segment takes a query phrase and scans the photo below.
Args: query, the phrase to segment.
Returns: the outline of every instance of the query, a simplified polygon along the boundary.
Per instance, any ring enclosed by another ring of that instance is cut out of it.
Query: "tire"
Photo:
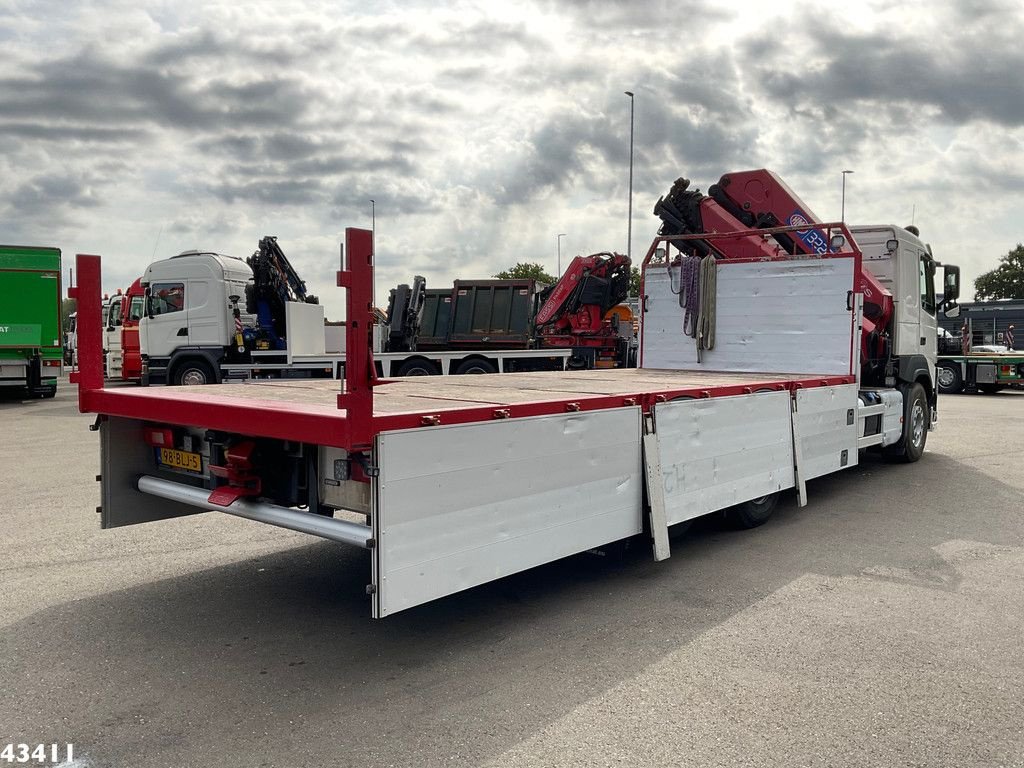
[[[680,539],[686,536],[692,527],[694,519],[690,519],[685,521],[671,525],[668,533],[670,541],[673,540]]]
[[[979,384],[978,387],[979,392],[986,394],[995,394],[1001,391],[1005,388],[1003,385],[995,384]]]
[[[723,515],[727,523],[734,528],[743,529],[748,529],[760,526],[770,519],[778,502],[780,493],[776,492],[729,508],[723,511]]]
[[[964,388],[964,384],[959,365],[952,363],[942,363],[937,366],[936,373],[936,383],[939,392],[943,394],[958,394],[962,392]]]
[[[399,368],[397,374],[399,376],[425,376],[438,375],[439,371],[430,361],[420,359],[416,360],[410,360],[403,363]]]
[[[179,362],[175,367],[171,379],[172,385],[183,386],[203,385],[216,383],[214,371],[206,360],[196,359]]]
[[[927,436],[930,410],[925,391],[921,383],[915,383],[908,388],[903,386],[904,404],[903,433],[897,443],[884,449],[884,453],[888,458],[905,463],[912,463],[918,461],[924,452]]]
[[[457,367],[455,371],[456,375],[477,374],[492,374],[497,373],[497,368],[488,360],[480,358],[472,358],[461,362]]]
[[[51,399],[55,397],[57,391],[56,386],[48,389],[41,393],[41,397],[47,399]]]

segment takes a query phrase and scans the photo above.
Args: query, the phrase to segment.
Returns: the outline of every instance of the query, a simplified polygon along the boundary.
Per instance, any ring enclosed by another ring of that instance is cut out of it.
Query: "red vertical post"
[[[77,302],[77,348],[79,371],[71,379],[79,384],[79,411],[88,412],[89,392],[103,388],[102,332],[101,323],[101,278],[100,257],[95,255],[76,254],[76,268],[78,272],[78,285],[68,289],[68,296]]]
[[[363,449],[371,447],[373,435],[373,388],[376,378],[372,353],[373,307],[373,232],[363,229],[345,228],[345,263],[337,275],[337,285],[347,289],[346,302],[347,313],[344,392],[338,396],[338,408],[345,409],[349,449]]]

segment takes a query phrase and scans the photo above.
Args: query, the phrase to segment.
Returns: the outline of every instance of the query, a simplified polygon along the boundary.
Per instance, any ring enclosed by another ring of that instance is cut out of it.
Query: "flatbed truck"
[[[63,335],[61,311],[61,251],[56,248],[17,246],[0,246],[0,389],[33,397],[55,397],[58,379],[63,369]]]
[[[780,493],[794,488],[801,506],[807,503],[809,480],[857,465],[863,450],[881,450],[899,461],[918,461],[938,414],[933,383],[934,347],[918,343],[922,327],[935,329],[934,289],[918,282],[923,256],[915,237],[899,235],[866,260],[844,223],[818,224],[808,216],[797,225],[658,235],[643,260],[640,368],[515,374],[505,376],[377,378],[372,355],[373,238],[368,230],[348,229],[338,285],[346,289],[348,364],[343,385],[328,381],[273,381],[176,390],[104,388],[100,361],[99,257],[78,256],[81,371],[78,375],[80,410],[96,414],[101,447],[101,526],[111,528],[217,511],[295,530],[370,550],[366,592],[372,617],[379,618],[551,561],[635,537],[647,538],[656,561],[670,557],[669,526],[718,512],[739,527],[752,527],[767,521]],[[912,341],[913,363],[883,360],[880,381],[870,382],[863,369],[864,269],[872,260],[897,295],[915,297],[898,323],[872,324],[871,332],[889,339],[888,354],[898,358],[902,334]],[[663,255],[669,244],[707,248],[714,274],[705,285],[702,327],[717,337],[696,343],[684,330],[685,310],[679,296],[684,260]],[[742,256],[744,248],[812,229],[834,245],[811,252],[762,249],[756,257]]]

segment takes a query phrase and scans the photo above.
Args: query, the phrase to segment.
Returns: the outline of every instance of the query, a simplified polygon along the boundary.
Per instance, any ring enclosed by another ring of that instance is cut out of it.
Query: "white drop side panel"
[[[858,464],[856,409],[858,405],[858,390],[855,384],[830,387],[824,387],[796,390],[796,409],[793,415],[794,439],[799,442],[799,468],[802,479],[807,480]]]
[[[325,352],[328,354],[339,354],[345,352],[346,332],[346,326],[331,325],[324,327],[325,343]]]
[[[655,420],[661,467],[667,522],[671,525],[794,486],[794,467],[791,425],[791,399],[788,392],[778,391],[728,397],[679,401],[655,405]]]
[[[324,309],[322,305],[290,301],[285,304],[286,312],[287,346],[289,358],[320,355],[326,354],[326,344],[324,320]]]
[[[380,617],[548,562],[640,533],[642,525],[641,411],[636,407],[382,433],[378,438],[374,562],[374,617]]]
[[[683,333],[683,309],[678,305],[679,267],[650,266],[645,273],[646,312],[642,316],[642,367],[681,370],[707,370],[756,373],[796,373],[820,375],[849,375],[853,373],[853,311],[848,308],[854,285],[854,257],[839,256],[827,258],[808,258],[736,263],[720,259],[717,270],[717,299],[714,349],[704,350],[699,363],[694,340]]]

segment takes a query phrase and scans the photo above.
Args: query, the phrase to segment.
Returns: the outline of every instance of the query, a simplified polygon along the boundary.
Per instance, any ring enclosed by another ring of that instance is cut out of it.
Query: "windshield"
[[[139,321],[144,314],[145,300],[143,296],[134,296],[131,301],[128,320],[131,321]]]

